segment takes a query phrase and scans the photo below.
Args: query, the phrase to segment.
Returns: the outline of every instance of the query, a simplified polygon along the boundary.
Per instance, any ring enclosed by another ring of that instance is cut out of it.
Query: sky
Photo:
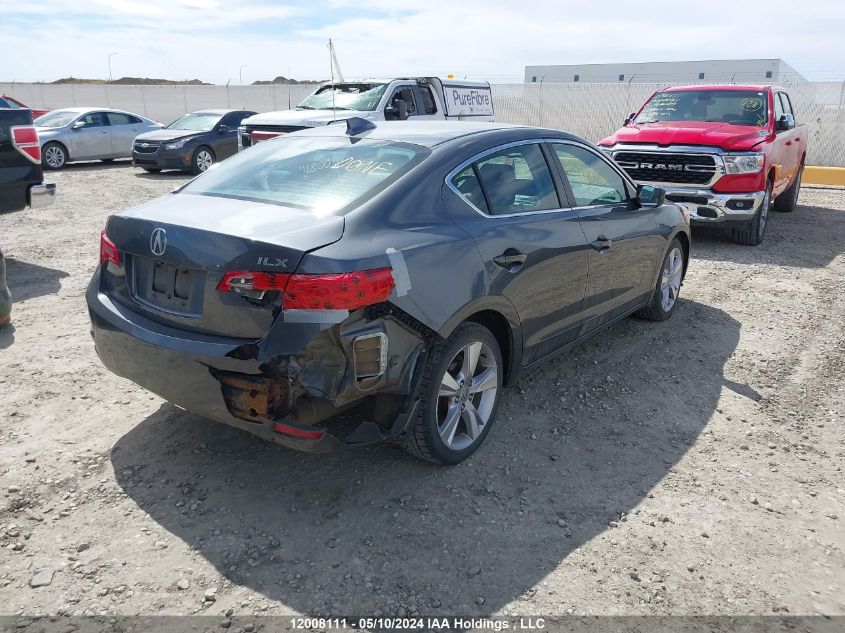
[[[325,79],[330,75],[327,41],[331,37],[345,78],[414,75],[448,75],[501,82],[522,82],[525,65],[758,58],[782,58],[810,80],[845,80],[845,2],[838,0],[706,0],[581,0],[346,0],[274,2],[263,0],[0,0],[3,40],[0,56],[0,81],[51,81],[61,77],[108,78],[110,55],[113,78],[127,76],[201,80],[212,83],[249,83],[282,75],[299,79]]]

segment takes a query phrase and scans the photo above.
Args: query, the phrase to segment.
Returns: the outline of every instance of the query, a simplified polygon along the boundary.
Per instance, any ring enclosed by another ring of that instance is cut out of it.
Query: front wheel
[[[198,175],[208,170],[214,162],[214,156],[212,152],[208,147],[202,146],[194,152],[191,163],[191,174]]]
[[[465,459],[479,447],[489,433],[495,418],[502,390],[503,368],[501,350],[495,338],[487,328],[475,323],[467,322],[458,327],[446,341],[434,348],[424,370],[420,392],[421,404],[416,420],[405,444],[405,449],[417,457],[440,464],[453,465]]]
[[[648,305],[636,313],[636,316],[653,321],[661,321],[670,318],[677,303],[684,273],[684,260],[683,247],[676,237],[671,243],[664,257],[660,275],[651,299]]]
[[[756,246],[762,243],[767,223],[768,213],[771,205],[771,201],[773,186],[771,179],[767,184],[767,188],[763,200],[753,218],[739,228],[731,229],[731,235],[734,242],[739,244]]]
[[[58,143],[53,142],[49,142],[42,148],[42,164],[44,168],[51,170],[60,170],[66,165],[67,159],[67,153],[64,147]]]

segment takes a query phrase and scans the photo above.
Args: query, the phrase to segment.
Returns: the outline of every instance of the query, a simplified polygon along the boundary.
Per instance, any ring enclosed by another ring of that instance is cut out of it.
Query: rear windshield
[[[667,121],[721,122],[735,125],[766,126],[768,119],[768,103],[767,94],[762,91],[722,90],[685,90],[683,91],[661,92],[654,95],[636,118],[635,123],[640,124]]]
[[[330,214],[347,210],[383,189],[414,167],[431,152],[426,148],[411,144],[344,137],[325,137],[315,138],[288,136],[260,143],[221,163],[184,187],[182,193],[216,196],[272,203],[311,210],[319,214]]]

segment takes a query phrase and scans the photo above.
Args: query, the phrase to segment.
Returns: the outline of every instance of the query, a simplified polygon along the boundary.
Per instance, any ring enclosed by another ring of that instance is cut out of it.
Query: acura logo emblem
[[[167,244],[166,231],[161,228],[156,228],[152,233],[150,243],[150,248],[152,253],[157,256],[162,256],[166,249]]]

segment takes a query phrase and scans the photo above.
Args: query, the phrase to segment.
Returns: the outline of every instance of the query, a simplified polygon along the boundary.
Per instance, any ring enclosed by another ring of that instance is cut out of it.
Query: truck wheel
[[[658,280],[651,299],[648,305],[637,312],[636,316],[647,320],[660,321],[670,318],[676,305],[683,279],[684,265],[683,247],[676,237],[671,243],[665,255]]]
[[[198,175],[208,170],[214,162],[214,155],[211,149],[205,146],[200,146],[193,154],[191,162],[191,174]]]
[[[793,182],[788,189],[775,199],[773,206],[774,209],[781,212],[793,212],[796,208],[799,195],[803,170],[803,165],[801,165]]]
[[[756,246],[762,242],[767,222],[768,211],[771,205],[771,199],[773,186],[773,182],[769,180],[764,198],[753,218],[747,222],[740,228],[732,229],[731,233],[733,241],[739,244]]]
[[[500,398],[504,370],[500,348],[495,338],[488,329],[476,323],[466,322],[457,328],[449,338],[432,350],[421,378],[423,382],[419,391],[421,400],[416,419],[405,443],[406,450],[416,457],[443,465],[455,465],[471,455],[484,441],[494,422]]]
[[[59,170],[63,168],[67,161],[67,151],[61,144],[54,142],[47,142],[42,149],[42,164],[45,169],[52,170]]]

